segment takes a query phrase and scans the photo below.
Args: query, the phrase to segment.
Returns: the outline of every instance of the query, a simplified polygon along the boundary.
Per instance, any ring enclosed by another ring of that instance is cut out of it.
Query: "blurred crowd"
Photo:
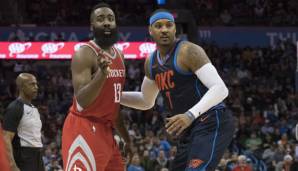
[[[298,22],[297,13],[298,15],[298,2],[295,0],[244,0],[240,1],[234,0],[188,0],[184,1],[176,0],[166,0],[166,5],[161,6],[157,5],[157,0],[104,0],[112,6],[118,18],[118,22],[120,26],[125,26],[146,25],[148,20],[147,19],[154,10],[161,7],[174,10],[190,10],[197,23],[202,26],[221,26],[225,25],[230,26],[236,25],[239,26],[243,25],[276,26],[297,26]],[[57,1],[59,0],[11,0],[10,3],[4,4],[5,8],[2,13],[0,11],[0,25],[21,24],[31,24],[41,26],[84,26],[88,25],[90,11],[93,5],[99,2],[103,2],[100,0],[85,0],[81,1],[69,0]],[[14,14],[5,15],[11,12]]]
[[[206,44],[200,45],[204,48],[229,88],[230,94],[225,102],[227,107],[226,111],[231,113],[235,116],[237,129],[233,141],[218,166],[219,171],[250,171],[257,170],[298,171],[298,146],[295,136],[294,128],[298,120],[298,97],[295,93],[294,84],[296,64],[296,46],[288,41],[280,42],[275,47],[267,48],[241,48],[236,45],[229,48],[220,48],[213,44]],[[72,100],[72,88],[69,61],[16,61],[0,60],[0,113],[3,114],[5,108],[15,97],[15,87],[14,80],[19,72],[31,72],[37,76],[39,83],[39,95],[33,103],[37,105],[42,116],[43,128],[44,155],[43,159],[48,171],[58,171],[62,169],[61,148],[61,131],[64,119]],[[125,124],[134,143],[133,156],[131,160],[127,160],[128,171],[167,171],[177,151],[176,141],[166,134],[163,127],[164,119],[167,115],[167,109],[161,96],[158,96],[155,107],[151,110],[141,111],[124,108],[120,109],[125,117]],[[144,74],[143,67],[144,60],[126,60],[127,78],[125,89],[139,91]],[[123,145],[120,140],[119,145]]]

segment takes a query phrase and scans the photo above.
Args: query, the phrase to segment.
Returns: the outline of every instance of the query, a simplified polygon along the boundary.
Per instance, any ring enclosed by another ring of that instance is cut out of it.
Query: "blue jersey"
[[[194,106],[201,99],[208,89],[205,87],[193,72],[185,72],[179,67],[177,63],[177,59],[180,47],[184,42],[179,40],[176,43],[174,48],[165,61],[161,61],[158,50],[154,51],[150,56],[150,75],[151,79],[155,81],[163,97],[167,102],[168,108],[171,116],[178,114],[184,113]],[[219,103],[219,104],[209,110],[224,108],[224,103]]]

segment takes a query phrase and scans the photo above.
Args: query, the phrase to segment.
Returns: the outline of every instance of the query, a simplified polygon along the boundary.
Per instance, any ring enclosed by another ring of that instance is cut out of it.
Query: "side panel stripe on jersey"
[[[183,41],[182,41],[180,42],[179,43],[179,44],[175,51],[174,58],[174,66],[177,72],[181,73],[180,74],[187,75],[191,75],[194,73],[190,72],[186,72],[184,71],[178,66],[177,61],[177,55],[180,49],[181,45],[182,43],[183,45]]]
[[[199,80],[197,79],[195,83],[196,91],[199,97],[202,98],[202,95],[200,91],[199,84]]]
[[[216,112],[216,128],[214,138],[212,144],[212,148],[211,155],[208,162],[206,164],[202,169],[204,171],[205,171],[207,167],[210,163],[212,160],[214,156],[212,155],[214,155],[215,147],[217,139],[219,127],[220,125],[219,120],[219,116],[218,111],[214,111]]]
[[[154,61],[154,57],[155,51],[154,52],[150,54],[149,59],[149,69],[150,79],[154,79],[153,76],[152,70],[152,66]]]

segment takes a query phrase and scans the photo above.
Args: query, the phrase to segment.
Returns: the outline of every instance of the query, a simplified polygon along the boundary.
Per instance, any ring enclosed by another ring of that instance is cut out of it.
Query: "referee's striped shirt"
[[[3,121],[3,129],[6,131],[10,131],[15,133],[15,135],[12,144],[14,149],[16,149],[24,147],[41,148],[43,147],[41,139],[41,133],[42,123],[40,117],[40,115],[37,108],[31,104],[24,103],[21,99],[17,99],[10,103],[5,112],[4,118]]]

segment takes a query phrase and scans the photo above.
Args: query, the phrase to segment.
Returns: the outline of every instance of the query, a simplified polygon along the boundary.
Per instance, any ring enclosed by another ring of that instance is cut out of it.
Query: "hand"
[[[167,122],[165,126],[166,127],[166,131],[170,134],[175,136],[179,136],[185,129],[191,125],[192,121],[186,114],[179,114],[172,117],[166,119]]]
[[[112,63],[111,59],[108,59],[110,58],[104,56],[103,54],[102,56],[100,56],[97,60],[98,65],[103,73],[106,75],[108,74],[110,70],[109,65],[113,64]]]

